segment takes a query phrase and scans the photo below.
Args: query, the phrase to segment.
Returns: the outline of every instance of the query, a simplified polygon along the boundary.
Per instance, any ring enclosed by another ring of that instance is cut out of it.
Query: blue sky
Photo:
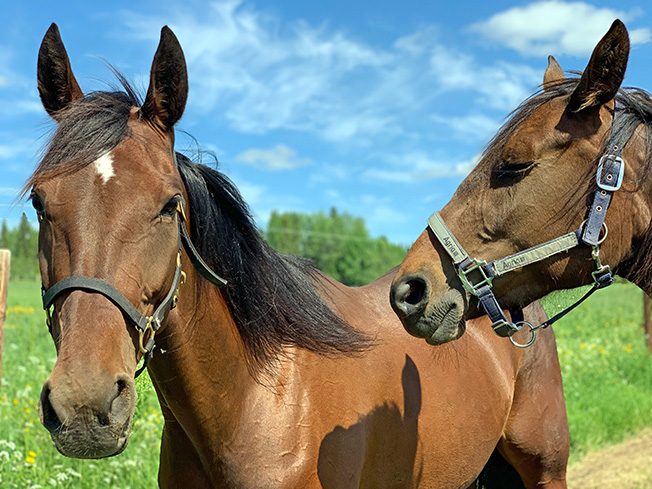
[[[41,38],[52,21],[59,24],[76,76],[84,91],[103,89],[113,80],[102,59],[109,61],[144,89],[161,26],[167,23],[176,33],[189,61],[190,101],[178,128],[192,134],[202,146],[217,153],[221,169],[236,182],[263,227],[272,209],[306,211],[328,210],[331,206],[364,217],[372,233],[408,245],[423,229],[428,215],[446,202],[508,113],[541,83],[547,54],[554,54],[564,69],[583,70],[593,47],[616,16],[624,20],[634,41],[625,84],[644,87],[652,69],[652,8],[644,1],[567,2],[558,0],[537,2],[428,2],[418,1],[242,2],[156,1],[132,2],[5,2],[2,7],[3,26],[0,37],[0,217],[14,222],[27,207],[11,203],[34,166],[52,125],[39,103],[35,80],[36,57]],[[190,139],[179,136],[178,149],[192,147]]]

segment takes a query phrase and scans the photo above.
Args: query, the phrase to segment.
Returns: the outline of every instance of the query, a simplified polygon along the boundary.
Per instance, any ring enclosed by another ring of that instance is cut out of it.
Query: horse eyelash
[[[501,162],[493,171],[496,176],[501,177],[514,177],[521,176],[525,174],[531,170],[536,164],[535,162],[523,162],[517,163],[505,162]]]

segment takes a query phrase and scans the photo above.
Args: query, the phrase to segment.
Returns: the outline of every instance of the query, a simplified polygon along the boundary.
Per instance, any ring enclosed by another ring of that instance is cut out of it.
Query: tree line
[[[38,230],[32,226],[25,213],[23,213],[16,228],[10,229],[6,220],[3,220],[0,230],[0,248],[11,250],[11,265],[10,274],[11,278],[30,279],[37,279],[39,272],[37,256],[38,242]]]
[[[363,219],[346,213],[342,213],[333,208],[328,212],[306,213],[273,211],[266,230],[263,234],[271,245],[281,253],[303,256],[312,260],[318,268],[339,281],[348,285],[359,285],[370,282],[401,262],[407,248],[389,242],[385,237],[372,238]],[[12,253],[11,277],[23,279],[35,279],[38,275],[37,247],[38,231],[23,213],[16,228],[10,229],[5,219],[0,230],[0,248],[10,249]]]
[[[272,212],[266,233],[266,238],[271,245],[280,252],[307,257],[313,261],[318,268],[339,281],[348,285],[360,285],[370,282],[401,262],[406,252],[406,248],[389,242],[384,236],[372,238],[362,218],[339,212],[333,207],[329,213],[318,212],[309,214],[294,212]]]

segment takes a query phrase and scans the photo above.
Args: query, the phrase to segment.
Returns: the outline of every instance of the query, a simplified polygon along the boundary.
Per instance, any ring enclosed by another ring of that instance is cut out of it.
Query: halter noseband
[[[55,300],[61,293],[71,290],[83,290],[102,294],[121,310],[138,332],[139,336],[139,350],[144,359],[143,364],[135,373],[135,377],[139,376],[147,366],[155,350],[155,336],[168,312],[176,306],[178,300],[180,287],[185,281],[186,276],[181,267],[181,252],[183,247],[194,267],[210,282],[219,287],[226,285],[227,281],[216,274],[203,260],[194,246],[188,234],[185,226],[186,218],[182,199],[177,204],[176,214],[178,221],[178,248],[175,270],[170,288],[164,299],[150,316],[145,316],[118,290],[106,281],[95,277],[75,276],[67,277],[57,282],[47,289],[42,285],[42,299],[43,307],[46,312],[48,328],[52,334],[52,307]]]
[[[529,347],[535,342],[537,331],[549,326],[578,306],[597,290],[611,285],[614,281],[610,267],[602,264],[599,254],[601,244],[607,237],[608,229],[605,223],[606,212],[610,203],[613,193],[620,189],[624,178],[625,163],[621,156],[624,145],[632,135],[630,131],[624,131],[614,134],[612,121],[612,132],[607,148],[607,152],[600,158],[596,173],[596,189],[587,218],[577,230],[508,256],[489,262],[475,258],[471,258],[444,222],[439,212],[435,212],[428,220],[428,226],[451,258],[464,288],[470,294],[477,297],[479,303],[492,322],[493,329],[499,336],[506,337],[517,347]],[[507,319],[492,290],[494,278],[569,250],[580,245],[590,246],[595,269],[592,273],[593,285],[579,300],[536,327],[524,320],[521,309],[512,312],[513,321]],[[529,328],[531,335],[529,340],[524,344],[519,343],[511,337],[525,326]],[[614,119],[618,109],[614,108]]]

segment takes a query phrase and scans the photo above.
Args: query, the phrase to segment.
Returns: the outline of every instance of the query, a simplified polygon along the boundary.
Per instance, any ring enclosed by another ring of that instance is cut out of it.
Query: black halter
[[[55,300],[61,293],[71,290],[82,290],[90,292],[100,293],[117,306],[139,333],[139,350],[144,359],[143,364],[135,373],[135,377],[139,376],[145,369],[155,350],[155,336],[168,312],[176,306],[179,294],[179,289],[186,279],[181,267],[181,253],[184,248],[191,262],[201,275],[210,282],[219,287],[226,285],[227,281],[219,276],[205,263],[192,243],[185,226],[186,218],[182,199],[177,203],[178,237],[178,250],[175,270],[171,286],[165,297],[155,310],[151,316],[145,316],[118,290],[114,286],[103,280],[94,277],[74,276],[67,277],[59,281],[47,289],[42,285],[42,297],[43,307],[46,312],[48,328],[52,334],[51,317],[51,309]]]
[[[601,244],[607,237],[608,229],[605,223],[606,213],[614,192],[620,189],[624,178],[625,163],[621,156],[624,146],[631,137],[635,127],[619,131],[615,130],[616,114],[618,110],[617,104],[614,108],[614,118],[605,153],[600,158],[596,172],[596,188],[587,219],[580,226],[577,230],[549,241],[490,262],[470,257],[446,225],[438,212],[432,215],[428,222],[430,228],[451,258],[461,281],[466,291],[477,298],[479,304],[491,320],[494,331],[500,336],[509,337],[514,345],[520,347],[527,347],[532,345],[536,339],[536,333],[539,329],[546,328],[567,314],[583,302],[597,290],[611,285],[614,281],[610,266],[602,264],[599,253]],[[519,309],[512,312],[512,321],[508,320],[493,292],[493,280],[501,275],[548,258],[558,253],[565,252],[579,245],[591,246],[591,254],[596,269],[592,272],[593,286],[580,299],[551,318],[536,327],[523,319],[523,312]],[[531,337],[525,344],[518,343],[511,336],[521,330],[525,325],[530,329]]]

